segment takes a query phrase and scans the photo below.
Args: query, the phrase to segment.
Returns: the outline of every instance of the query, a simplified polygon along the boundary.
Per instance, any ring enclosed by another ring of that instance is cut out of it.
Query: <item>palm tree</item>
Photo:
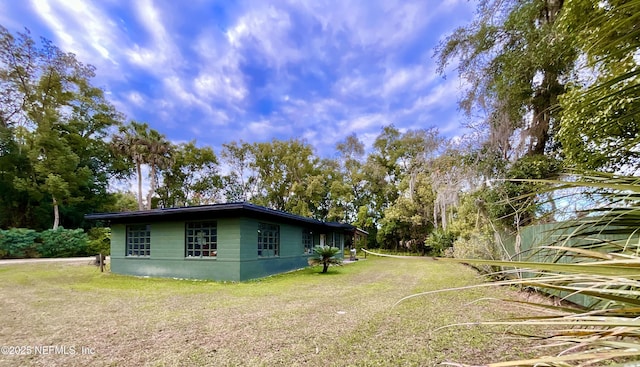
[[[336,265],[342,265],[342,260],[336,256],[340,251],[340,249],[336,247],[324,246],[315,246],[313,257],[309,258],[308,262],[310,266],[323,265],[322,273],[327,273],[328,268],[331,264]]]
[[[172,144],[168,141],[164,135],[155,130],[150,128],[148,124],[131,121],[129,125],[121,127],[118,134],[114,135],[112,141],[112,147],[116,153],[127,158],[135,165],[138,187],[137,197],[139,210],[151,209],[151,200],[158,185],[157,181],[158,171],[165,168],[171,164],[171,158]],[[142,165],[145,164],[150,167],[150,186],[147,198],[146,207],[143,201],[142,190]]]
[[[132,120],[129,125],[120,127],[119,134],[114,135],[112,141],[111,145],[115,153],[127,158],[135,165],[138,188],[137,197],[139,210],[144,210],[144,204],[142,198],[142,165],[147,163],[148,150],[148,146],[146,142],[146,137],[149,127],[147,123],[138,123]]]
[[[158,186],[158,170],[166,169],[172,162],[171,156],[172,150],[172,145],[163,134],[161,134],[155,130],[150,129],[146,137],[147,151],[146,162],[150,168],[150,185],[147,197],[147,209],[151,209],[151,204],[152,198]]]

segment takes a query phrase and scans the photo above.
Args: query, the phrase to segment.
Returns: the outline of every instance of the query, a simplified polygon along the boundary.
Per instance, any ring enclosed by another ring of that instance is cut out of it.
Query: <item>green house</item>
[[[115,273],[142,276],[238,281],[258,278],[305,267],[315,245],[329,245],[344,249],[345,240],[349,241],[357,230],[353,225],[334,222],[325,222],[247,203],[228,203],[211,205],[129,212],[89,214],[85,218],[109,223],[112,231],[111,246],[111,271]]]

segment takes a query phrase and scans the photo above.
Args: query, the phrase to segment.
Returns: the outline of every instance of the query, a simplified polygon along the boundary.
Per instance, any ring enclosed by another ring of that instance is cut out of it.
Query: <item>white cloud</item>
[[[136,91],[132,91],[126,95],[127,99],[131,104],[132,104],[138,107],[143,107],[145,104],[145,98],[143,95]]]
[[[405,93],[409,91],[418,92],[423,90],[434,84],[434,82],[438,77],[434,64],[426,64],[410,65],[412,66],[391,65],[387,67],[384,77],[384,84],[381,92],[383,97],[388,97],[400,93]]]
[[[307,13],[312,15],[322,26],[323,32],[330,32],[334,38],[347,37],[352,46],[368,47],[372,46],[381,49],[396,48],[409,39],[419,37],[420,31],[424,29],[437,12],[430,7],[433,2],[425,1],[409,2],[400,0],[396,1],[381,0],[377,1],[355,2],[324,2],[309,0],[299,4]]]
[[[54,42],[63,49],[75,52],[80,60],[98,66],[98,85],[106,84],[115,105],[134,119],[147,120],[164,134],[176,133],[178,140],[194,136],[214,146],[241,138],[250,141],[278,138],[303,137],[316,146],[320,155],[333,150],[336,143],[354,131],[369,148],[382,126],[392,123],[402,130],[439,125],[454,132],[455,117],[440,117],[441,111],[450,110],[457,99],[459,87],[457,78],[442,81],[436,72],[431,48],[439,35],[432,33],[431,26],[448,27],[461,21],[456,11],[464,6],[462,0],[430,1],[380,0],[348,2],[312,0],[283,0],[270,3],[252,2],[221,3],[222,12],[212,11],[208,1],[175,4],[148,0],[129,2],[110,0],[91,2],[76,0],[29,0],[39,17],[55,35]],[[15,8],[2,1],[0,10]],[[442,26],[444,15],[448,26]]]
[[[330,126],[335,123],[336,115],[344,111],[345,106],[338,101],[332,98],[324,98],[322,99],[305,100],[301,99],[290,99],[286,105],[282,106],[281,111],[283,120],[293,122],[299,122],[317,127],[319,123]]]
[[[193,81],[194,88],[197,94],[212,101],[221,101],[229,103],[236,103],[243,100],[248,94],[247,88],[244,81],[244,77],[239,67],[242,56],[234,49],[214,29],[206,29],[199,35],[194,47],[199,59],[197,61],[198,67],[198,71]]]
[[[371,95],[377,87],[379,87],[375,81],[376,77],[372,76],[365,77],[365,76],[354,73],[356,75],[349,74],[345,75],[334,84],[333,89],[334,91],[344,97],[349,98],[357,96],[364,96]]]
[[[129,61],[145,69],[151,73],[160,75],[174,72],[175,68],[179,67],[182,61],[179,49],[174,43],[163,24],[164,23],[160,9],[153,4],[151,0],[139,0],[134,2],[137,19],[144,27],[148,34],[150,40],[143,45],[135,44],[126,51],[129,57]]]
[[[270,140],[265,132],[275,133],[280,134],[291,134],[294,127],[290,124],[281,124],[276,121],[265,119],[257,121],[252,121],[244,125],[242,129],[242,136],[249,137],[254,141],[265,141]]]
[[[355,116],[348,120],[340,122],[340,126],[347,135],[354,132],[368,131],[372,128],[377,128],[389,123],[385,115],[378,113],[374,114],[370,114]]]
[[[289,13],[272,5],[265,8],[256,3],[243,15],[237,21],[225,34],[230,46],[237,50],[248,50],[259,54],[269,66],[279,69],[290,63],[300,61],[304,57],[299,48],[290,41],[290,35],[293,31]]]
[[[62,50],[73,52],[78,56],[79,61],[95,65],[103,78],[118,79],[123,77],[118,71],[119,46],[125,36],[104,10],[85,1],[77,0],[32,0],[33,9],[52,30],[56,38],[57,44]]]

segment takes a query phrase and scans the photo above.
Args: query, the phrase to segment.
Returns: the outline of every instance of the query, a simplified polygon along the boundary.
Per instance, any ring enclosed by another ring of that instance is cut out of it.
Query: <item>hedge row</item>
[[[56,230],[47,230],[40,232],[34,230],[21,228],[14,228],[6,230],[0,230],[0,258],[23,258],[46,257],[64,257],[91,256],[100,253],[109,255],[110,232],[110,228],[93,228],[87,234],[81,229],[66,229],[60,228]]]

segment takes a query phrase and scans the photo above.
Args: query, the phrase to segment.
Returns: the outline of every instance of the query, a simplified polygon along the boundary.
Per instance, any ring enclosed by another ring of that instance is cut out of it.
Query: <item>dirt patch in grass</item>
[[[0,355],[0,366],[32,365],[37,366],[204,366],[218,365],[269,366],[374,366],[397,365],[432,366],[444,361],[480,363],[530,355],[529,342],[505,338],[506,329],[462,326],[438,329],[448,325],[517,315],[519,311],[505,303],[474,300],[488,297],[515,298],[515,292],[501,288],[487,288],[441,293],[410,299],[394,307],[394,303],[403,297],[417,292],[476,284],[481,281],[473,271],[461,265],[418,260],[372,258],[332,269],[327,274],[319,274],[317,267],[245,283],[230,283],[138,278],[98,272],[95,267],[57,264],[27,264],[2,267],[0,274],[0,324],[1,346],[32,347],[29,355]],[[47,355],[33,348],[54,345]]]

